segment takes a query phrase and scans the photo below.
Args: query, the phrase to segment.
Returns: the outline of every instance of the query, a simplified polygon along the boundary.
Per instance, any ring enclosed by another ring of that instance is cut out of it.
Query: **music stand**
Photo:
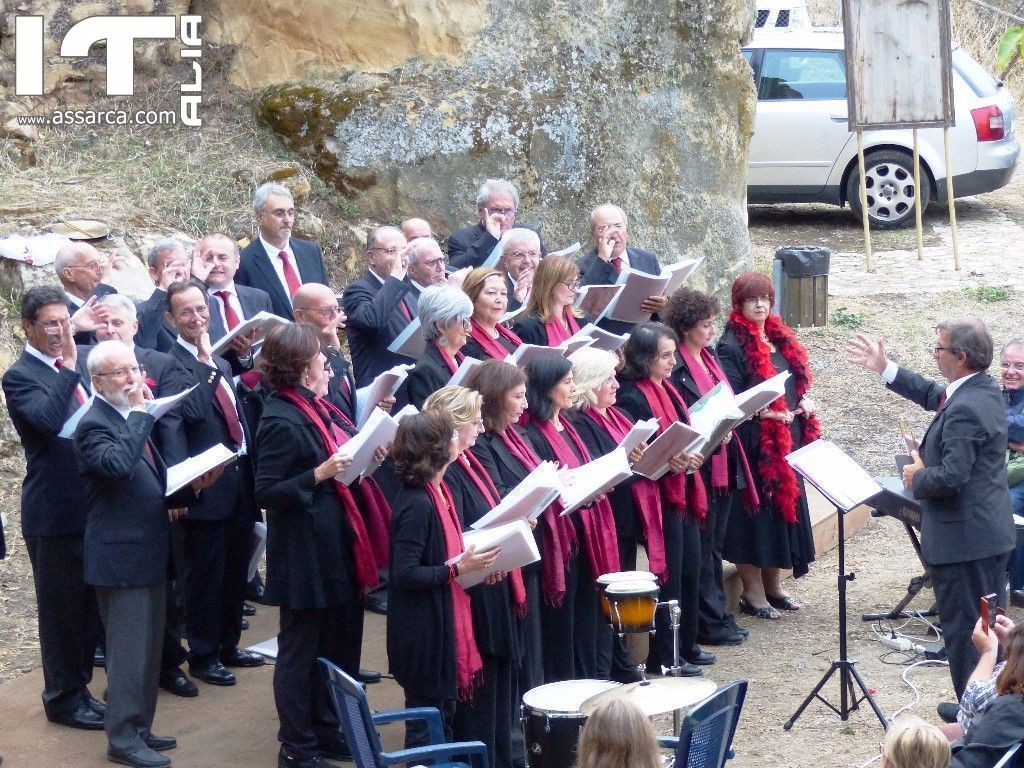
[[[847,617],[846,613],[847,583],[855,578],[855,574],[846,572],[845,559],[845,514],[864,503],[875,502],[878,495],[891,493],[872,480],[854,460],[829,441],[818,440],[787,456],[787,460],[800,475],[832,503],[837,511],[838,539],[838,559],[839,655],[796,711],[784,724],[784,730],[790,730],[806,708],[816,698],[837,713],[844,722],[848,720],[850,712],[859,709],[860,702],[867,701],[885,730],[888,726],[887,719],[880,709],[856,668],[856,660],[848,658]],[[848,470],[850,464],[855,465],[863,475],[853,496],[838,492],[843,483],[843,470]],[[839,709],[819,693],[837,671],[840,679],[840,706]],[[856,498],[866,487],[875,492],[863,498]],[[811,460],[801,464],[802,454]],[[858,697],[854,686],[855,682],[862,694]],[[816,451],[822,456],[810,458]]]

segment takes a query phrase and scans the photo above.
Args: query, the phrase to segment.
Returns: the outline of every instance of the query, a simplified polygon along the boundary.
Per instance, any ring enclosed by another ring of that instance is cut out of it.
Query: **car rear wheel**
[[[865,155],[865,169],[868,217],[872,228],[891,229],[912,225],[914,220],[914,185],[912,156],[903,152],[884,150]],[[848,180],[846,192],[847,199],[855,216],[861,218],[859,170],[856,165]],[[930,196],[930,187],[926,172],[922,166],[922,181],[920,191],[922,210],[927,208]]]

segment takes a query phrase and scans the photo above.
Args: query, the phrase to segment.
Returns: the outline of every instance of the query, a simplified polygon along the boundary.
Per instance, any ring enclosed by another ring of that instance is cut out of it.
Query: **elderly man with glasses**
[[[101,282],[107,259],[92,246],[82,242],[73,242],[59,249],[54,259],[54,269],[65,293],[65,301],[76,325],[75,342],[79,344],[92,344],[96,340],[93,333],[96,323],[103,321],[102,312],[94,309],[95,300],[109,294],[117,292],[115,288]]]
[[[451,265],[457,269],[468,267],[474,268],[482,265],[506,232],[516,226],[516,216],[520,201],[518,192],[512,183],[504,179],[487,179],[479,188],[476,199],[476,207],[479,224],[459,229],[451,234],[448,241],[448,254]],[[541,239],[540,249],[542,255],[546,253]],[[538,230],[520,223],[520,227]]]
[[[517,227],[509,230],[503,235],[501,256],[497,268],[504,272],[508,298],[507,311],[513,312],[525,305],[532,287],[533,277],[542,256],[539,234],[525,227]]]

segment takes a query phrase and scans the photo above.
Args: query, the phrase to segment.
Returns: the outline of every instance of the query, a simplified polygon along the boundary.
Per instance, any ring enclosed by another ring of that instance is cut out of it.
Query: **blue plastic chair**
[[[457,756],[467,760],[454,762],[463,766],[466,762],[475,768],[488,768],[488,756],[486,747],[481,741],[446,743],[440,712],[436,708],[428,707],[397,710],[375,713],[370,711],[363,685],[349,676],[330,661],[321,657],[318,661],[325,676],[332,705],[341,724],[341,730],[351,751],[356,768],[383,768],[400,763],[415,764],[452,765]],[[425,720],[429,731],[430,745],[390,752],[384,752],[376,729],[378,725],[415,719]]]
[[[675,750],[673,768],[722,768],[726,761],[735,756],[731,747],[744,701],[748,683],[745,679],[726,685],[701,702],[693,706],[683,719],[679,737],[659,737],[659,746]]]

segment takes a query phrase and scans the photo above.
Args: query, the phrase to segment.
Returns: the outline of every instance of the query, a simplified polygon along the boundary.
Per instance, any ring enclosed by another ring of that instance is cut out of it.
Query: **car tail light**
[[[1004,137],[1004,118],[1000,109],[995,104],[971,110],[971,114],[974,121],[978,142],[1002,140]]]

